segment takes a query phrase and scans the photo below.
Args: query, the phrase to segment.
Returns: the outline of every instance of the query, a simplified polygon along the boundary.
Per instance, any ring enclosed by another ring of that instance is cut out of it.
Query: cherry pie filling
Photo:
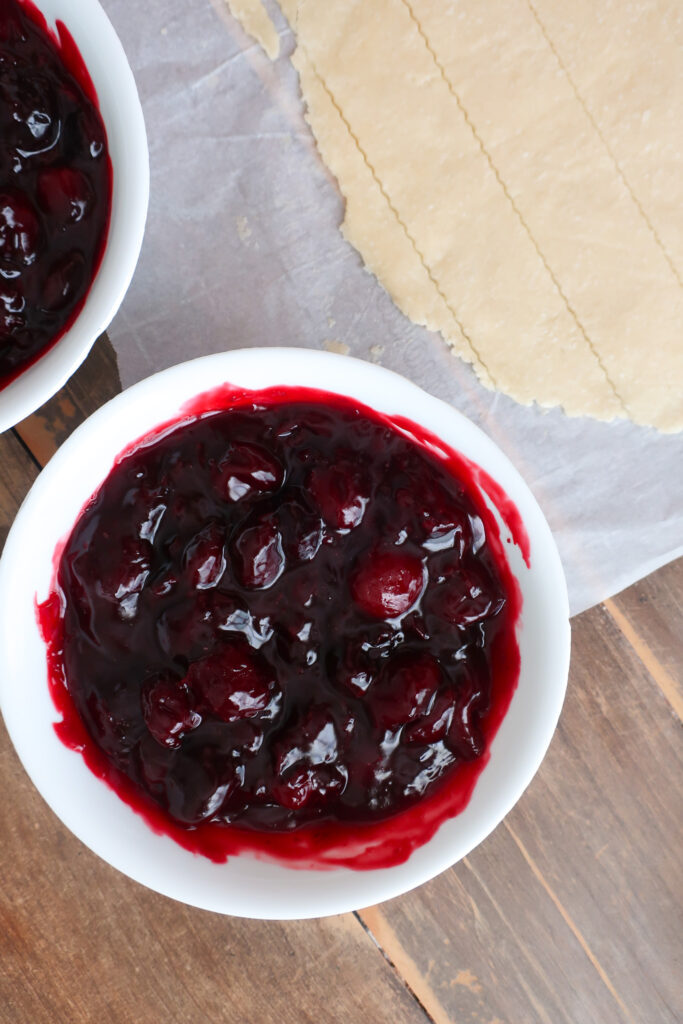
[[[400,860],[467,802],[518,680],[519,658],[515,634],[520,598],[503,553],[497,525],[475,484],[469,463],[452,452],[435,454],[420,427],[390,419],[345,398],[296,388],[233,393],[230,408],[219,411],[195,404],[192,416],[127,449],[81,514],[59,557],[54,592],[40,611],[50,655],[53,694],[65,720],[55,728],[127,801],[185,845],[218,859],[245,847],[286,855],[350,843],[366,834],[388,864]]]
[[[60,22],[57,37],[50,32],[41,13],[27,0],[0,0],[0,288],[0,389],[8,384],[58,340],[79,314],[103,256],[110,218],[112,174],[105,131],[90,78],[71,36]]]

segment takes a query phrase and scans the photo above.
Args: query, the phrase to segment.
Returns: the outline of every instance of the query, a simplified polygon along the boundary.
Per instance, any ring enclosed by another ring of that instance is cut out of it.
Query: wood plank
[[[676,965],[682,932],[680,851],[683,846],[683,802],[678,784],[683,764],[679,730],[665,698],[603,607],[575,619],[573,659],[568,696],[558,731],[538,776],[504,824],[465,861],[418,891],[361,915],[391,960],[402,970],[436,1024],[454,1020],[524,1020],[574,1023],[585,1020],[671,1024],[683,1017],[683,1000]]]
[[[59,447],[80,423],[104,403],[120,392],[121,388],[115,353],[105,333],[98,340],[82,365],[65,386],[41,408],[17,426],[15,430],[40,463],[44,465]]]
[[[683,645],[681,641],[681,623],[683,619],[683,559],[679,559],[637,583],[604,604],[618,627],[632,645],[667,698],[679,718],[683,721]]]
[[[428,1024],[428,1019],[356,919],[349,915],[308,922],[276,923],[246,921],[195,910],[148,891],[102,863],[64,828],[40,798],[21,767],[0,724],[0,819],[4,824],[0,852],[0,1021],[4,1024],[92,1024],[199,1022],[238,1024],[273,1020],[288,1024],[369,1021],[390,1024]]]
[[[415,893],[361,913],[362,919],[437,1024],[449,1024],[453,1021],[530,1021],[548,1024],[575,1024],[579,1021],[600,1020],[601,1024],[624,1024],[618,1008],[587,961],[580,944],[564,925],[563,919],[531,874],[527,865],[503,828],[499,829],[471,856]]]
[[[39,471],[37,466],[18,438],[11,432],[0,433],[0,554],[17,511]]]
[[[683,755],[679,726],[660,690],[602,607],[579,618],[575,624],[574,679],[568,710],[561,723],[559,739],[539,786],[509,823],[588,941],[636,1020],[664,1022],[680,1020],[683,1015],[683,992],[676,967],[683,930],[681,895],[683,888],[683,794],[677,781],[683,776]]]

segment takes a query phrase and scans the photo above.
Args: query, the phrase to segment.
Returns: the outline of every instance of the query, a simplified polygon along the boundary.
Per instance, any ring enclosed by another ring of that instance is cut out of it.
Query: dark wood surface
[[[62,826],[31,786],[0,724],[0,1021],[4,1024],[227,1022],[439,1024],[673,1024],[683,1019],[683,988],[680,953],[683,930],[683,786],[680,718],[683,707],[683,563],[678,561],[573,621],[573,654],[567,702],[548,755],[526,794],[498,829],[464,861],[413,893],[354,915],[287,924],[248,922],[190,909],[144,889],[102,863]],[[36,414],[0,438],[0,546],[38,470],[82,419],[119,390],[115,357],[104,337],[69,385]]]

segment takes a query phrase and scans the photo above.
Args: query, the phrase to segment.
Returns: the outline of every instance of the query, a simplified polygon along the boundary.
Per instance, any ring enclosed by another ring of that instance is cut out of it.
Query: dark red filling
[[[59,39],[50,33],[40,12],[27,0],[0,0],[0,388],[5,386],[61,337],[80,311],[101,261],[110,217],[112,177],[105,132],[92,83],[67,28],[58,22]]]
[[[223,395],[234,407],[183,423],[125,452],[81,515],[59,558],[56,593],[42,608],[42,627],[50,646],[54,694],[65,719],[57,731],[157,827],[218,860],[244,846],[286,856],[337,851],[331,858],[363,867],[398,861],[466,803],[517,681],[519,662],[515,633],[519,602],[492,517],[473,482],[470,466],[454,453],[434,454],[425,447],[432,439],[344,398],[298,389]],[[216,406],[209,398],[191,407],[194,414]],[[373,857],[357,858],[353,850],[375,848]]]

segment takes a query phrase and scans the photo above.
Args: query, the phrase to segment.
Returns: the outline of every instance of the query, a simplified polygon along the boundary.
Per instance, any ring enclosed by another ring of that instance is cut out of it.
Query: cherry
[[[216,592],[211,603],[211,617],[216,629],[222,632],[243,634],[251,647],[258,649],[270,640],[273,634],[273,629],[268,616],[257,617],[249,611],[246,603],[239,601],[233,596],[229,596],[221,592]]]
[[[336,668],[335,677],[337,684],[347,689],[353,696],[362,698],[375,679],[375,672],[371,666],[367,657],[363,657],[360,651],[349,644],[342,660]]]
[[[149,577],[151,566],[149,546],[135,537],[127,536],[111,551],[106,549],[95,557],[99,565],[96,588],[104,598],[119,605],[123,618],[130,618],[134,616],[137,606],[137,599]]]
[[[404,614],[416,603],[422,592],[424,584],[424,570],[420,559],[400,549],[389,550],[377,549],[371,552],[358,563],[351,577],[351,593],[358,606],[369,615],[379,619],[394,618]]]
[[[94,200],[92,188],[88,180],[81,171],[67,166],[57,166],[48,168],[40,173],[37,183],[37,199],[42,209],[63,225],[80,222],[91,210]]]
[[[424,795],[430,786],[445,774],[457,761],[457,757],[444,741],[438,741],[428,746],[399,746],[392,759],[391,797],[395,801],[398,797],[413,800]]]
[[[81,287],[86,272],[84,259],[81,253],[77,251],[73,251],[60,258],[53,266],[48,275],[43,286],[42,303],[42,309],[51,312],[55,312],[65,309],[74,299]]]
[[[347,772],[345,766],[340,763],[339,738],[332,718],[325,708],[319,706],[309,708],[303,718],[290,727],[274,747],[276,781],[272,787],[272,793],[278,803],[291,809],[297,809],[312,804],[320,804],[340,794],[346,786]]]
[[[281,653],[283,658],[291,667],[292,671],[301,674],[317,663],[320,649],[320,638],[315,617],[310,617],[306,613],[295,612],[291,609],[283,609],[282,613],[278,612],[278,649]]]
[[[242,639],[225,640],[218,650],[191,665],[184,680],[197,700],[197,707],[215,715],[223,721],[234,722],[243,719],[271,717],[276,713],[279,702],[278,687],[265,661]]]
[[[317,466],[309,473],[308,488],[319,507],[324,521],[333,528],[339,530],[351,530],[359,526],[362,521],[369,500],[370,490],[359,467],[353,465],[347,460],[335,460],[331,465]]]
[[[405,743],[415,743],[430,744],[443,739],[449,732],[456,709],[456,697],[452,692],[444,691],[438,693],[429,706],[429,710],[404,728],[401,739]]]
[[[174,452],[164,461],[160,484],[163,491],[169,495],[169,510],[181,524],[187,519],[194,524],[199,512],[197,505],[198,497],[195,486],[197,477],[199,451],[191,456],[182,452]]]
[[[242,531],[234,542],[234,555],[235,569],[243,585],[251,589],[265,589],[270,587],[278,580],[285,568],[285,557],[282,545],[282,539],[278,529],[271,521],[266,520]]]
[[[319,551],[323,541],[324,525],[319,515],[309,505],[302,495],[295,499],[281,503],[274,518],[282,538],[283,548],[287,561],[293,564],[311,561]]]
[[[451,572],[445,582],[436,588],[431,596],[430,609],[441,618],[459,627],[465,627],[497,615],[505,605],[505,599],[496,592],[492,581],[485,576],[482,570],[471,568]]]
[[[311,561],[315,556],[319,550],[323,539],[323,531],[322,522],[314,517],[307,521],[300,520],[300,527],[294,543],[294,556],[292,560],[297,559],[301,562]]]
[[[228,450],[218,463],[216,478],[216,485],[221,495],[230,501],[237,502],[279,489],[283,482],[284,470],[277,458],[259,445],[247,442],[234,442],[229,445]]]
[[[333,719],[325,707],[321,706],[310,707],[301,720],[291,725],[284,735],[275,745],[275,769],[278,776],[284,775],[290,768],[301,763],[312,765],[337,764],[339,756],[339,741]]]
[[[372,717],[377,725],[383,728],[392,730],[404,725],[416,718],[429,708],[431,701],[441,682],[442,676],[438,661],[431,654],[406,652],[393,656],[383,670],[380,680],[369,689],[368,696]]]
[[[137,759],[142,781],[146,789],[156,799],[165,803],[165,780],[174,760],[174,748],[159,743],[146,728],[140,740],[137,752]]]
[[[195,825],[218,816],[222,809],[239,792],[242,782],[242,772],[233,762],[225,760],[215,747],[207,746],[195,749],[193,759],[176,759],[170,766],[164,778],[164,798],[170,814],[178,821],[187,825]]]
[[[374,677],[367,669],[356,669],[354,670],[348,670],[340,675],[341,683],[358,696],[364,694],[372,683]]]
[[[36,260],[40,237],[40,227],[38,218],[28,198],[20,193],[0,193],[0,263],[12,266],[31,265]]]
[[[215,621],[212,606],[204,596],[197,594],[196,598],[190,606],[184,603],[173,604],[160,615],[156,625],[156,633],[161,649],[173,659],[196,659],[212,651],[216,645],[220,623]],[[162,598],[174,590],[167,577],[156,585]]]
[[[139,530],[138,532],[141,539],[153,543],[158,529],[162,519],[167,509],[166,504],[159,500],[161,495],[151,495],[145,494],[143,508],[141,511]]]
[[[77,145],[84,147],[94,161],[100,159],[102,154],[106,152],[106,136],[104,126],[96,110],[92,106],[79,109],[76,117],[77,125],[76,131]]]
[[[273,785],[271,791],[276,802],[290,810],[299,810],[309,806],[314,806],[324,804],[337,797],[342,793],[345,787],[345,780],[340,774],[323,767],[314,768],[308,767],[301,767],[291,773],[287,779]]]
[[[428,544],[431,550],[437,550],[441,547],[446,547],[445,539],[453,539],[448,546],[452,546],[456,533],[462,540],[466,535],[468,523],[466,514],[458,508],[440,487],[432,485],[425,498],[425,503],[421,513],[421,520],[422,526],[428,538]]]
[[[252,720],[243,719],[234,723],[231,728],[230,740],[232,747],[231,752],[234,757],[255,756],[261,748],[264,738],[264,730]]]
[[[59,113],[59,103],[55,89],[46,76],[36,71],[34,67],[27,66],[20,70],[16,83],[11,95],[13,130],[12,137],[13,147],[21,158],[29,161],[55,150],[60,140],[62,122]]]
[[[192,586],[200,590],[205,590],[217,586],[226,568],[226,561],[224,549],[225,535],[223,528],[215,522],[210,522],[199,531],[186,546],[183,558],[184,567],[190,578]]]
[[[104,700],[98,699],[96,695],[92,694],[86,704],[90,729],[95,735],[100,746],[111,756],[121,761],[132,745],[126,741],[126,735],[129,723],[112,711]]]
[[[486,709],[487,699],[478,685],[473,680],[468,679],[466,684],[462,686],[461,691],[455,703],[453,719],[448,731],[448,741],[452,748],[463,758],[467,760],[472,760],[478,757],[483,753],[485,746],[479,723],[481,715]]]
[[[142,707],[145,723],[150,733],[160,745],[173,749],[179,747],[185,734],[197,728],[202,723],[201,715],[192,709],[189,691],[186,686],[174,682],[161,679],[144,688],[142,694]]]
[[[391,652],[399,649],[405,639],[405,635],[402,630],[394,628],[386,623],[374,625],[363,632],[360,638],[360,649],[372,659],[387,657]]]

